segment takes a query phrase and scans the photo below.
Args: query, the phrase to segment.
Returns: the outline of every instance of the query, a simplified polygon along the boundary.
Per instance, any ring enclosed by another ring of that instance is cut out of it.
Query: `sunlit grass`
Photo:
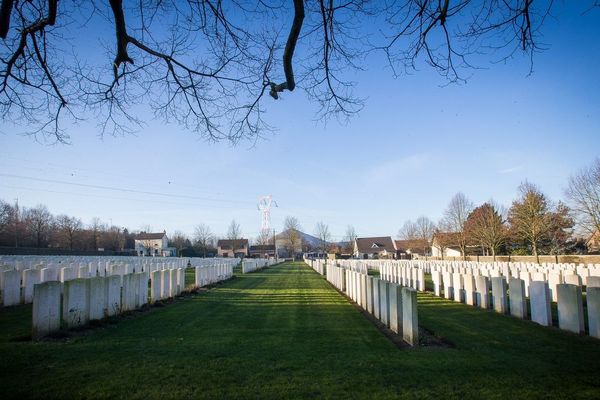
[[[586,398],[599,397],[600,341],[563,332],[423,294],[419,294],[419,315],[422,326],[455,346],[400,349],[379,332],[362,314],[320,276],[301,263],[288,263],[249,274],[238,274],[231,280],[194,296],[180,299],[171,304],[66,339],[33,343],[22,340],[30,331],[31,306],[0,309],[0,398],[129,398],[133,399],[200,398],[344,398],[380,399],[404,397],[457,398],[537,398],[541,397]],[[186,275],[186,283],[194,283],[191,269]]]

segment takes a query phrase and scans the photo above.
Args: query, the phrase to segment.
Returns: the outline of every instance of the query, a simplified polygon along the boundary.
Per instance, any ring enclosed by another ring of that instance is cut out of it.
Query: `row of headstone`
[[[128,275],[121,287],[121,280],[120,276],[98,277],[87,279],[78,278],[64,282],[52,281],[36,284],[34,288],[32,320],[32,339],[38,339],[60,330],[62,326],[69,328],[84,326],[91,320],[97,320],[114,315],[129,308],[133,309],[146,303],[148,296],[148,274],[140,273]],[[145,291],[139,288],[145,287]]]
[[[553,265],[546,264],[541,266],[522,263],[495,263],[420,261],[409,260],[372,262],[380,273],[381,279],[409,286],[424,292],[424,271],[430,271],[433,283],[434,294],[456,301],[505,314],[510,314],[518,318],[531,320],[542,325],[549,326],[553,323],[551,302],[557,302],[558,328],[578,333],[585,333],[585,318],[587,318],[590,336],[600,338],[600,300],[597,296],[600,289],[600,277],[591,274],[597,273],[594,265],[578,266],[561,264]],[[547,272],[528,272],[540,268],[548,268]],[[581,295],[584,283],[586,288],[586,296]],[[584,299],[588,310],[584,316]],[[357,264],[361,261],[355,260]]]
[[[567,264],[556,264],[546,263],[542,264],[526,263],[511,263],[507,262],[497,263],[459,262],[437,261],[424,261],[405,260],[397,262],[406,265],[410,265],[423,269],[429,273],[435,271],[451,273],[471,274],[475,276],[482,275],[490,278],[502,276],[508,281],[511,277],[522,279],[526,281],[546,281],[551,286],[555,286],[562,283],[575,284],[581,286],[587,286],[590,279],[592,280],[600,278],[600,265],[596,264],[583,265]]]
[[[138,309],[146,304],[179,295],[185,289],[185,268],[155,271],[150,275],[145,272],[127,274],[123,276],[113,275],[105,277],[79,278],[63,282],[57,281],[49,281],[34,285],[32,321],[32,339],[38,339],[58,331],[61,327],[74,328],[83,326],[94,320],[98,320]],[[150,298],[148,288],[149,277],[150,279]]]
[[[329,282],[340,291],[346,292],[346,276],[345,269],[341,267],[338,267],[334,265],[328,265],[326,269],[326,280]]]
[[[111,256],[0,256],[0,305],[5,306],[32,302],[33,286],[37,283],[59,280],[63,282],[73,279],[115,275],[123,276],[128,274],[143,272],[150,274],[156,271],[185,268],[189,265],[194,266],[207,266],[221,264],[227,264],[236,265],[240,260],[236,258],[183,258]],[[8,283],[4,285],[4,272],[13,271],[14,269],[20,273],[18,289],[14,273],[9,274]],[[20,294],[18,301],[15,294],[18,290]]]
[[[137,272],[151,272],[150,267],[157,265],[163,265],[162,269],[185,268],[189,262],[189,258],[161,257],[114,256],[39,256],[35,255],[17,256],[5,256],[0,256],[0,270],[7,269],[14,269],[21,271],[26,269],[57,268],[67,266],[74,266],[79,267],[83,265],[102,270],[108,269],[109,265],[120,264],[129,264],[133,265]]]
[[[421,291],[425,291],[425,269],[412,267],[411,265],[406,265],[390,263],[384,263],[379,266],[380,279],[401,285],[402,286],[411,287],[416,290]]]
[[[412,346],[418,345],[418,320],[416,291],[412,288],[389,282],[356,271],[328,264],[326,277],[331,284],[340,290],[344,290],[347,296],[354,301],[362,308],[371,314],[392,331],[402,336],[404,340]]]
[[[195,266],[195,285],[198,287],[203,287],[225,280],[230,279],[233,275],[233,264],[229,263],[225,264],[220,264],[201,266]]]
[[[395,266],[421,269],[428,274],[434,271],[454,273],[459,272],[463,274],[469,273],[475,276],[481,275],[489,277],[504,276],[507,280],[511,277],[522,279],[526,281],[539,280],[547,281],[552,286],[562,283],[577,284],[586,286],[589,278],[600,277],[600,264],[585,264],[547,263],[499,262],[449,261],[431,260],[337,260],[338,264],[348,269],[364,268],[375,269],[384,274],[383,269]]]
[[[185,268],[180,268],[178,269],[170,269],[153,271],[150,275],[150,295],[153,303],[165,299],[171,298],[180,295],[185,289]]]
[[[241,259],[239,258],[207,258],[193,257],[189,259],[189,263],[192,268],[199,267],[211,266],[216,265],[224,265],[222,264],[228,265],[235,266],[240,263]]]
[[[521,319],[529,319],[541,325],[549,326],[553,324],[551,304],[556,297],[559,328],[577,333],[585,333],[584,304],[581,285],[562,283],[550,286],[548,282],[540,280],[526,281],[522,279],[510,277],[508,281],[502,276],[489,278],[481,275],[463,274],[456,272],[451,274],[434,271],[432,277],[435,295],[470,305],[486,309],[493,308],[497,313],[508,314]],[[590,279],[586,289],[587,317],[590,336],[600,338],[600,280]],[[526,305],[529,298],[529,307]]]
[[[327,265],[326,264],[326,260],[320,259],[305,259],[304,261],[314,270],[321,275],[325,275],[326,273],[326,269]]]
[[[248,273],[260,270],[266,267],[273,265],[277,262],[275,258],[263,259],[258,258],[256,259],[246,259],[242,261],[242,273]]]
[[[119,264],[109,265],[107,269],[101,269],[95,264],[90,263],[90,265],[36,268],[25,269],[21,271],[14,269],[9,269],[0,271],[0,304],[3,306],[10,306],[20,304],[27,304],[33,302],[33,289],[35,284],[52,281],[59,281],[63,283],[75,279],[88,279],[96,277],[104,277],[118,275],[122,281],[125,275],[136,273],[144,273],[151,274],[157,271],[168,271],[177,270],[174,268],[167,268],[167,265],[154,265],[145,269],[138,266],[138,271],[133,264]]]

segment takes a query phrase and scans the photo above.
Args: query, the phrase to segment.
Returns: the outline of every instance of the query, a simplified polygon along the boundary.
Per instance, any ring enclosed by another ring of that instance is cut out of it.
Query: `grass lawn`
[[[419,295],[419,315],[421,325],[452,343],[454,347],[398,348],[380,332],[352,305],[321,277],[302,263],[286,263],[251,274],[241,275],[212,289],[136,316],[65,339],[35,343],[22,340],[30,331],[31,306],[0,309],[0,398],[120,398],[143,399],[188,398],[364,398],[373,399],[405,397],[410,398],[600,398],[600,340],[582,337],[447,301],[425,294]]]

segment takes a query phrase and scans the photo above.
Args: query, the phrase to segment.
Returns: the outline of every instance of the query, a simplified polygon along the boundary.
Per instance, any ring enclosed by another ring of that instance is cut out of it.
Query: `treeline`
[[[441,220],[436,223],[423,215],[414,221],[406,221],[398,233],[402,239],[417,240],[423,244],[423,249],[434,246],[443,254],[449,246],[458,249],[463,257],[470,254],[479,254],[495,256],[501,254],[538,256],[542,254],[583,254],[589,251],[599,251],[588,241],[592,236],[600,234],[600,159],[596,159],[592,164],[570,177],[565,193],[566,203],[561,201],[555,202],[550,199],[535,185],[529,182],[524,182],[519,186],[517,199],[507,208],[492,200],[476,206],[462,193],[457,193],[450,201]]]
[[[0,200],[0,246],[11,247],[55,248],[68,250],[95,251],[102,249],[116,252],[134,248],[134,234],[127,229],[104,223],[98,218],[93,218],[91,222],[86,225],[78,218],[63,214],[54,216],[45,205],[38,205],[32,208],[23,207]]]
[[[31,208],[23,207],[0,200],[0,247],[51,249],[59,249],[71,251],[97,251],[101,248],[105,251],[121,252],[135,249],[135,236],[140,232],[123,227],[105,223],[98,218],[93,218],[87,225],[79,218],[63,214],[53,215],[45,205],[38,205]],[[195,234],[192,240],[178,230],[169,236],[169,246],[177,248],[178,255],[189,256],[214,256],[216,252],[216,238],[211,232],[208,226],[200,224],[196,228]]]

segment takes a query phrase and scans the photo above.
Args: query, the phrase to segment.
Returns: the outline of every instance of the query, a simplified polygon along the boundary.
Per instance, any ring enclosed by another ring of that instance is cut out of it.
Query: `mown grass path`
[[[0,398],[121,398],[144,399],[197,398],[416,398],[535,398],[542,397],[589,398],[600,397],[600,341],[576,336],[424,295],[419,298],[419,311],[422,324],[454,343],[455,348],[398,349],[320,276],[301,263],[287,263],[260,272],[244,275],[211,290],[139,316],[62,341],[33,343],[14,341],[29,331],[30,306],[0,310]]]

